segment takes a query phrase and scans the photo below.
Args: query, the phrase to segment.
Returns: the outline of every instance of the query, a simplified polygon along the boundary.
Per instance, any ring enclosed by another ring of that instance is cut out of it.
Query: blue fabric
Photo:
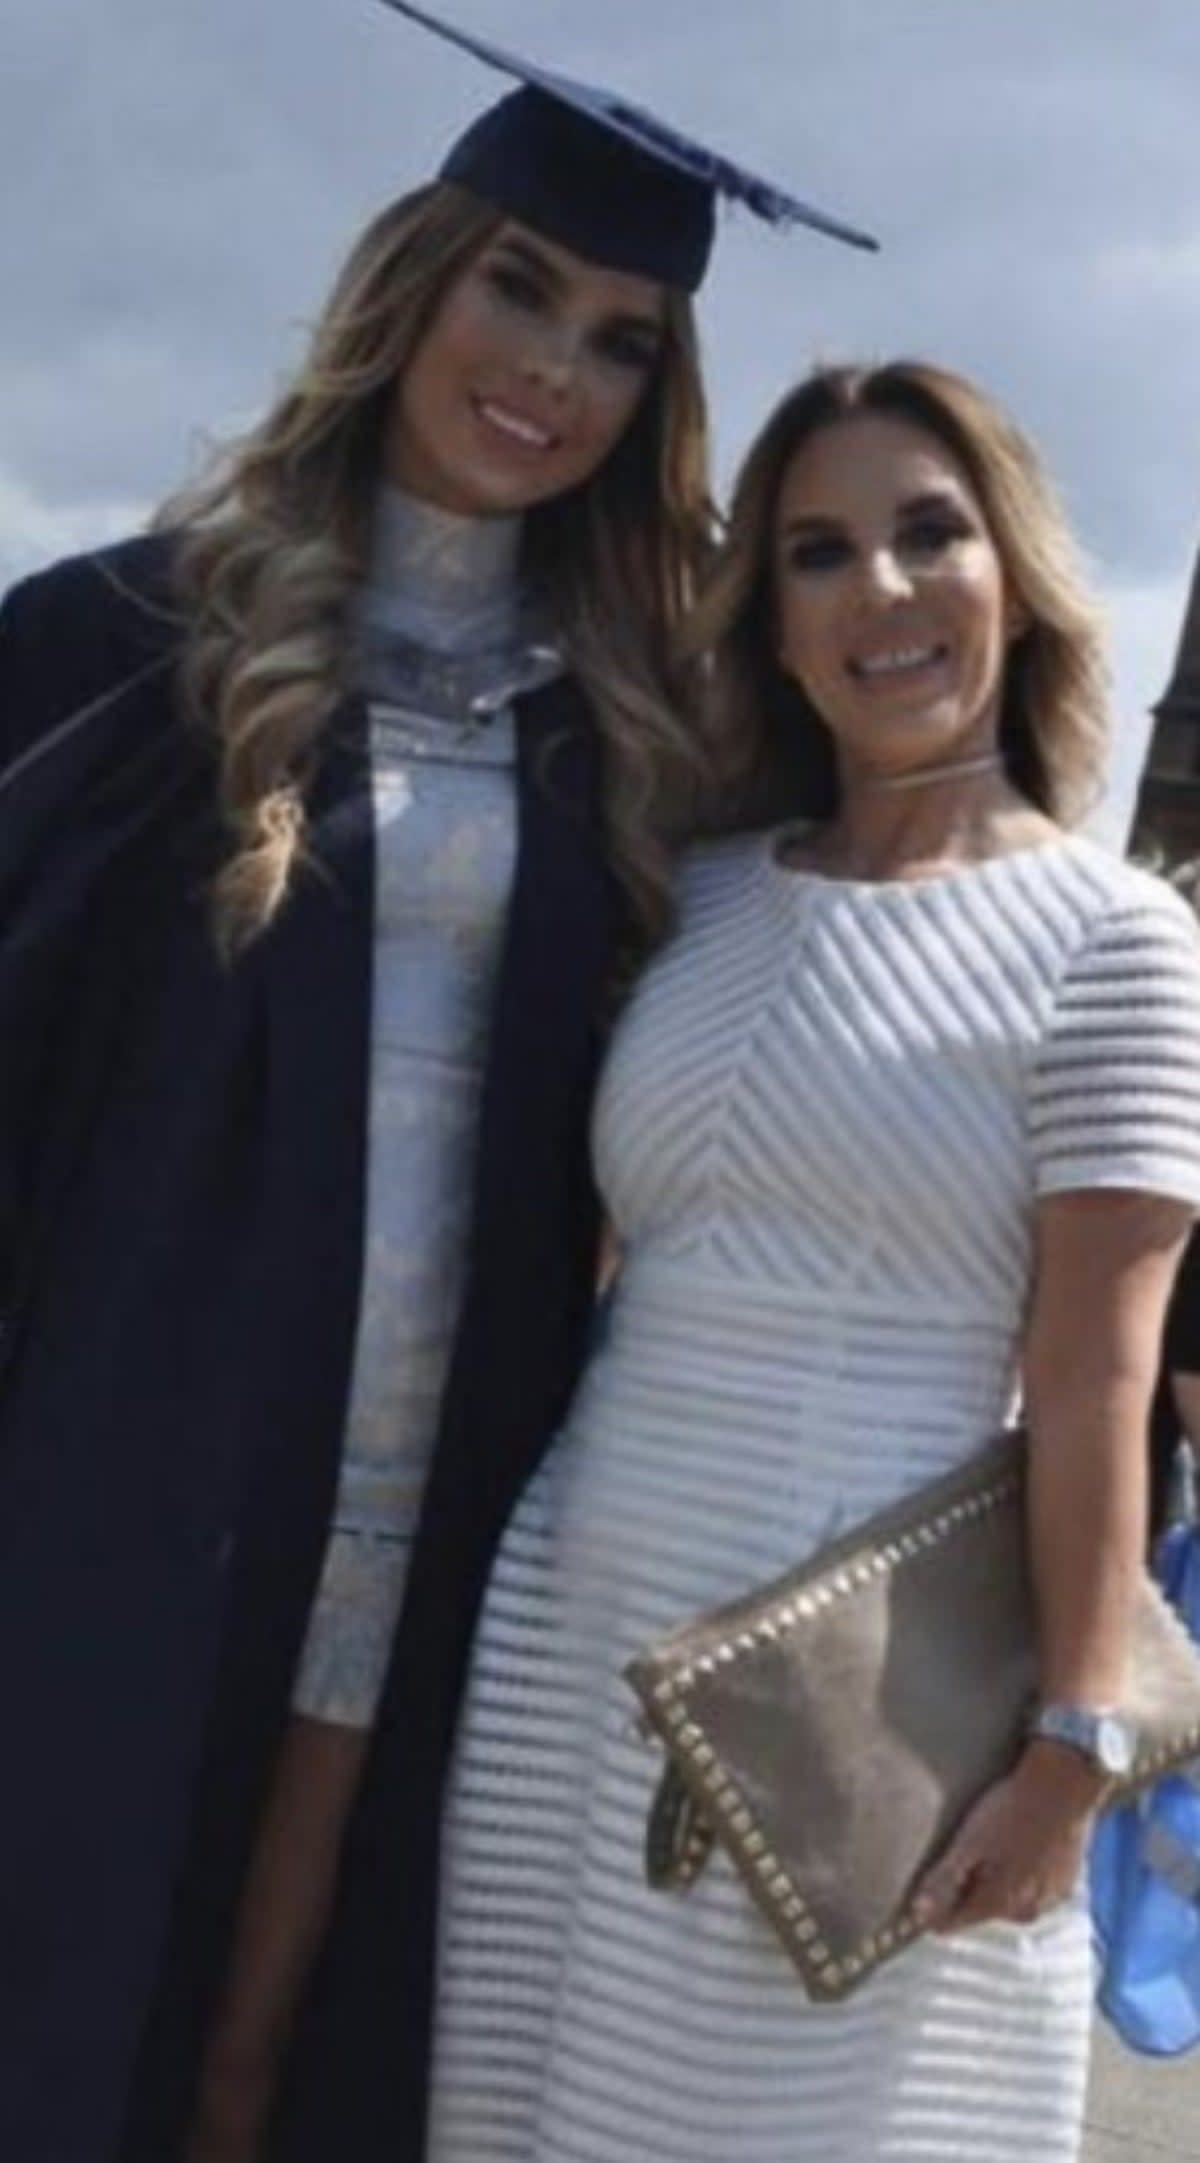
[[[1091,1856],[1092,1914],[1101,1966],[1097,1999],[1101,2012],[1131,2049],[1152,2056],[1177,2056],[1200,2043],[1200,1766],[1165,1777],[1135,1802],[1106,1814],[1097,1825]],[[1193,1522],[1173,1526],[1157,1543],[1154,1571],[1194,1635],[1200,1641],[1200,1526]]]

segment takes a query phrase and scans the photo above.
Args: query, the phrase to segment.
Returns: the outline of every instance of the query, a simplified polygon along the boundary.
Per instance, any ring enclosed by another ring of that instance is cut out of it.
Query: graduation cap
[[[671,128],[619,96],[550,72],[455,27],[410,0],[383,0],[385,4],[521,84],[485,112],[452,146],[439,174],[588,260],[651,277],[691,293],[703,279],[712,245],[717,197],[744,204],[772,225],[801,224],[860,248],[877,248],[875,239],[796,198]]]

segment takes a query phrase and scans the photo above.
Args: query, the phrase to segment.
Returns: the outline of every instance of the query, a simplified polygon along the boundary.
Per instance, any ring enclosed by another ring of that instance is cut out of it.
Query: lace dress
[[[352,1727],[371,1724],[389,1655],[461,1300],[475,1160],[475,1137],[495,982],[516,854],[514,694],[558,672],[557,656],[531,638],[522,618],[517,573],[519,520],[453,517],[389,488],[380,495],[370,576],[358,611],[363,681],[368,697],[377,863],[364,1279],[351,1394],[331,1539],[293,1694],[296,1711]]]

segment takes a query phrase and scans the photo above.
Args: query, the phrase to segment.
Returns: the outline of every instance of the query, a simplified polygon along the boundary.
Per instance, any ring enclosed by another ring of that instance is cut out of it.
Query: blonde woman
[[[564,1407],[589,1320],[597,1218],[585,1141],[592,1078],[615,967],[665,923],[668,843],[705,773],[667,657],[708,534],[704,415],[689,304],[711,245],[716,189],[786,200],[621,108],[564,87],[512,91],[455,145],[437,182],[378,217],[349,257],[296,381],[209,483],[169,503],[152,536],[62,565],[14,590],[0,615],[0,871],[6,1071],[0,1089],[6,1371],[0,1405],[0,1668],[11,1740],[0,1807],[0,2154],[81,2163],[397,2163],[422,2157],[443,1791],[463,1670],[495,1539]],[[441,1986],[450,2014],[502,1978],[519,2005],[523,1953],[480,1938]],[[473,2079],[519,2082],[519,2065],[496,2072],[485,2035]],[[488,1791],[507,1792],[501,1747]]]
[[[709,654],[730,817],[756,803],[772,823],[698,848],[685,866],[677,929],[640,978],[608,1050],[593,1122],[598,1178],[624,1254],[606,1332],[555,1447],[502,1541],[465,1718],[459,1781],[471,1795],[502,1706],[511,1730],[512,1807],[454,1858],[481,1915],[499,1904],[484,1862],[502,1855],[509,1887],[536,1888],[541,1929],[529,1937],[556,1983],[537,2109],[512,2151],[528,2163],[617,2163],[652,2152],[658,2163],[1074,2163],[1080,2134],[1092,1984],[1080,1868],[1089,1821],[1125,1735],[1118,1719],[1128,1601],[1143,1546],[1146,1415],[1170,1278],[1200,1193],[1200,965],[1194,921],[1177,895],[1076,832],[1105,748],[1098,631],[1060,514],[1030,446],[980,390],[928,365],[821,372],[786,398],[750,452],[734,497],[727,545],[691,632]],[[719,1854],[685,1895],[652,1891],[641,1879],[642,1836],[661,1763],[637,1734],[621,1668],[647,1641],[767,1580],[971,1454],[1004,1423],[1021,1388],[1032,1436],[1030,1545],[1041,1627],[1041,1702],[1020,1758],[963,1824],[924,1888],[924,1937],[839,2007],[807,2004],[787,1957]],[[493,1632],[521,1599],[543,1628],[499,1650]]]

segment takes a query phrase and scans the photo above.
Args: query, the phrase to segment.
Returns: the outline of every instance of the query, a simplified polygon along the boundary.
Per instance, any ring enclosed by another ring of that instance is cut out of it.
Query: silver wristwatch
[[[1032,1716],[1029,1735],[1063,1743],[1083,1755],[1108,1779],[1124,1778],[1133,1768],[1136,1752],[1136,1735],[1132,1725],[1118,1713],[1111,1710],[1097,1710],[1069,1703],[1043,1704]]]

